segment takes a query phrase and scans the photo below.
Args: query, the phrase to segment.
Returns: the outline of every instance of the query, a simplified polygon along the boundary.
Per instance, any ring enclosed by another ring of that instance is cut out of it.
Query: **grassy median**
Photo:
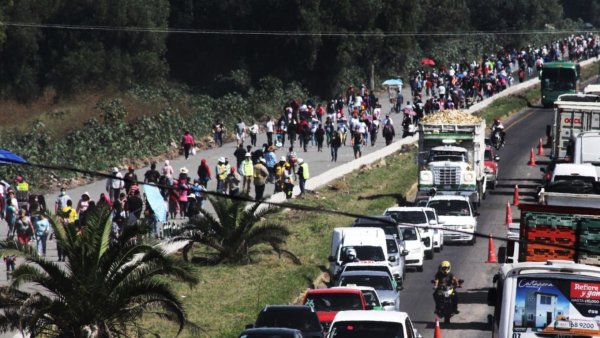
[[[257,257],[254,264],[240,266],[236,265],[201,266],[197,268],[201,281],[193,290],[182,284],[175,284],[176,293],[181,296],[190,320],[202,326],[206,331],[199,336],[206,337],[236,337],[243,329],[245,324],[252,323],[265,304],[283,304],[293,302],[302,292],[306,290],[328,264],[327,260],[332,228],[349,225],[354,219],[348,217],[322,213],[287,210],[276,215],[273,220],[288,225],[292,233],[285,247],[298,256],[303,264],[295,265],[288,259],[270,255]],[[414,150],[389,156],[384,160],[332,182],[326,187],[304,199],[295,199],[294,203],[315,206],[360,214],[381,214],[385,208],[395,204],[398,196],[404,196],[414,183],[416,175],[415,156]],[[154,329],[159,329],[165,337],[174,336],[176,328],[166,326],[160,327],[148,320],[147,324]],[[180,337],[197,337],[188,332],[183,332]],[[196,252],[203,249],[198,247]]]

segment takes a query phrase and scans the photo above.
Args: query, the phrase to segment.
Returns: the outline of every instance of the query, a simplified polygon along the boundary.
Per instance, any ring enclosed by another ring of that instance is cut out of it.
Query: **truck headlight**
[[[433,184],[433,175],[431,171],[427,170],[422,170],[424,171],[420,171],[419,177],[420,181],[420,183],[425,185],[429,185]]]
[[[471,183],[475,183],[476,177],[475,178],[475,173],[472,171],[466,171],[463,175],[464,183],[468,184]]]

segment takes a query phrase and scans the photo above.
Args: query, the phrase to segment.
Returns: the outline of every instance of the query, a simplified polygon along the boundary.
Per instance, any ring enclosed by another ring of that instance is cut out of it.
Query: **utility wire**
[[[427,32],[422,31],[418,32],[414,31],[390,31],[388,32],[382,31],[297,31],[257,30],[230,30],[208,29],[167,28],[157,27],[122,26],[82,25],[41,23],[21,22],[0,21],[0,26],[14,27],[19,28],[39,28],[63,30],[111,31],[116,32],[140,32],[162,34],[184,34],[207,35],[250,36],[299,36],[322,37],[421,37],[425,36],[448,37],[478,36],[491,35],[501,35],[505,36],[518,35],[528,35],[541,34],[545,35],[558,34],[568,34],[581,33],[586,30],[570,29],[548,30],[541,30],[483,31]]]
[[[259,203],[276,207],[309,212],[316,212],[348,217],[356,219],[359,218],[371,220],[380,223],[388,223],[397,227],[398,223],[390,221],[370,215],[365,215],[321,207],[311,206],[285,202],[271,202],[266,200],[256,200],[246,195],[242,195],[234,196],[208,190],[201,193],[216,196],[222,198],[227,198],[233,200],[254,203]],[[498,241],[519,243],[520,245],[531,244],[542,244],[560,249],[574,250],[573,246],[557,244],[551,244],[541,241],[536,241],[521,239],[514,239],[476,232],[472,232],[456,229],[451,229],[441,226],[434,226],[406,224],[406,226],[431,230],[440,228],[444,231],[471,235],[482,238],[490,238]],[[66,166],[58,166],[32,163],[30,162],[22,162],[18,160],[2,159],[2,161],[18,165],[22,165],[44,169],[75,172],[92,176],[110,179],[116,179],[123,180],[124,178],[113,175],[95,171]],[[160,189],[171,189],[174,187],[153,183],[142,183],[146,185],[154,186]],[[592,251],[585,249],[576,249],[580,252],[593,253]]]

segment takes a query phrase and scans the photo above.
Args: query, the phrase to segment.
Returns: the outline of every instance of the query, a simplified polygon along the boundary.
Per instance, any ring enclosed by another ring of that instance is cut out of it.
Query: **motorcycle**
[[[504,140],[502,139],[501,132],[501,131],[497,129],[492,132],[491,140],[492,144],[495,148],[497,150],[504,146]]]
[[[437,293],[438,304],[436,304],[437,311],[436,314],[442,318],[444,318],[444,323],[450,323],[450,318],[454,315],[453,298],[456,291],[455,289],[461,287],[464,281],[462,279],[458,281],[458,285],[454,286],[443,285],[438,287],[435,292]],[[433,280],[430,282],[435,283]]]

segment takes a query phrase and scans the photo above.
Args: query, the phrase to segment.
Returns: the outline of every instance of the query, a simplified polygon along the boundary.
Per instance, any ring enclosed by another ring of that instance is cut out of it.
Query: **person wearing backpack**
[[[382,131],[383,137],[384,137],[386,142],[386,146],[391,144],[392,141],[395,136],[395,131],[393,125],[389,122],[391,121],[387,121],[383,129],[383,133]]]

